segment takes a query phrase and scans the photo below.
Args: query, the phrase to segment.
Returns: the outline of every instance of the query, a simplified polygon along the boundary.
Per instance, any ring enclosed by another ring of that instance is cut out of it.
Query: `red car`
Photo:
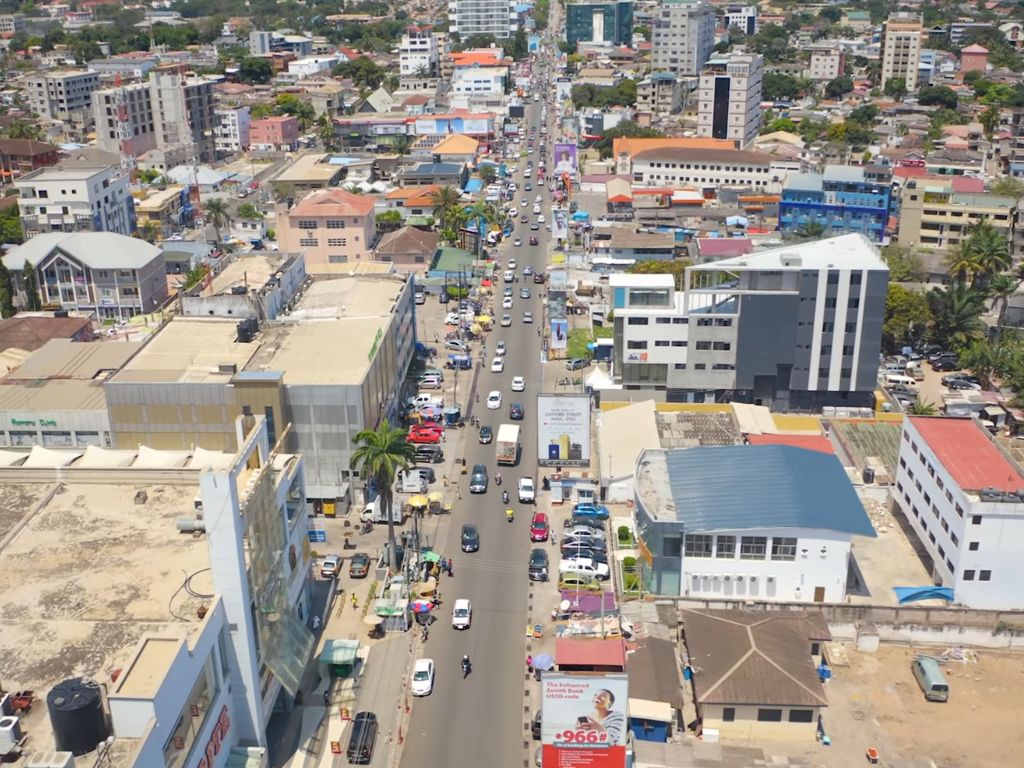
[[[533,515],[530,526],[530,539],[534,542],[542,542],[547,541],[549,534],[549,527],[547,515],[541,512],[538,512]]]
[[[407,437],[407,442],[411,443],[428,444],[436,444],[440,442],[444,430],[439,430],[420,427],[411,428]]]

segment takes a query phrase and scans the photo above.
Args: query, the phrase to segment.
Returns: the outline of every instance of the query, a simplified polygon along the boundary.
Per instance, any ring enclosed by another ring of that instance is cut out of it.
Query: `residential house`
[[[256,151],[279,152],[291,152],[297,149],[300,130],[298,117],[289,115],[277,115],[250,121],[249,132],[250,147]]]
[[[383,235],[378,242],[374,250],[374,259],[394,264],[397,272],[412,271],[425,273],[438,246],[439,237],[438,233],[409,226],[404,226],[399,229]]]
[[[188,187],[173,185],[163,189],[152,190],[145,198],[137,200],[135,204],[139,236],[143,236],[147,230],[147,225],[155,228],[161,239],[165,238],[178,231],[185,225],[191,222],[193,211],[189,197]]]
[[[0,139],[0,175],[13,179],[44,167],[52,166],[57,164],[59,151],[57,147],[48,143],[29,139]]]
[[[129,178],[120,167],[70,162],[64,164],[39,169],[14,180],[19,193],[18,205],[23,228],[27,237],[46,232],[113,232],[125,235],[134,235],[136,225],[134,203],[129,193]]]
[[[460,189],[464,189],[468,180],[468,168],[464,163],[448,162],[422,162],[403,168],[400,173],[400,180],[403,187],[427,186],[450,186]]]
[[[336,187],[313,191],[289,210],[278,205],[276,233],[279,246],[285,252],[304,252],[307,271],[313,275],[349,273],[354,262],[371,259],[372,251],[376,238],[375,218],[376,198],[369,195],[357,195]]]
[[[478,140],[462,134],[452,134],[442,139],[430,149],[430,153],[438,162],[462,164],[473,164],[476,159],[480,144]]]
[[[92,341],[94,337],[92,321],[88,317],[80,316],[58,316],[53,313],[20,313],[10,318],[0,320],[0,353],[9,349],[16,349],[28,352],[35,351],[54,339],[63,339],[76,342],[85,342]]]

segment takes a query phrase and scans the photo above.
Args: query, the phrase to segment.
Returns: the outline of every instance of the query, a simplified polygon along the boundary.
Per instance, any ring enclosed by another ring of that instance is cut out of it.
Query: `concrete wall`
[[[729,723],[723,719],[723,711],[726,707],[722,705],[705,705],[701,708],[704,729],[717,729],[721,737],[734,742],[744,741],[754,743],[769,740],[786,740],[815,741],[819,707],[778,707],[767,706],[763,709],[782,709],[782,722],[758,722],[758,707],[738,705],[732,707],[735,719]],[[790,711],[812,711],[811,723],[799,723],[789,722]]]

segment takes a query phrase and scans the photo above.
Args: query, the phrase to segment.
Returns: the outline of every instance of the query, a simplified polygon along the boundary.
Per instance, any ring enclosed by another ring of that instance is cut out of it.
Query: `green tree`
[[[203,213],[209,222],[216,230],[218,237],[218,242],[221,238],[221,231],[230,219],[230,215],[226,203],[217,197],[204,203],[202,206]]]
[[[150,220],[145,222],[140,229],[141,237],[149,243],[155,243],[162,233],[161,228],[158,222]]]
[[[434,189],[430,194],[431,205],[433,206],[433,212],[439,223],[439,229],[444,230],[449,222],[451,209],[458,205],[460,198],[460,194],[458,190],[451,186],[446,185]]]
[[[627,272],[633,274],[673,274],[676,290],[684,290],[685,269],[693,264],[689,259],[656,260],[646,259],[636,261],[627,268]]]
[[[975,276],[981,272],[983,268],[978,255],[970,248],[968,240],[963,240],[947,255],[947,265],[948,273],[953,280],[960,284],[966,284],[974,280]]]
[[[399,568],[393,520],[391,511],[393,503],[393,488],[398,471],[410,468],[415,460],[415,447],[406,441],[406,431],[392,426],[387,418],[383,418],[376,429],[363,429],[354,438],[356,448],[351,457],[350,468],[360,473],[366,482],[371,483],[380,498],[382,512],[388,522],[388,542],[389,566],[392,573],[397,573]]]
[[[23,280],[26,299],[26,309],[29,311],[38,311],[42,309],[42,300],[38,288],[36,275],[34,267],[26,260],[23,269]]]
[[[493,207],[483,200],[478,200],[466,209],[467,219],[476,223],[477,236],[477,253],[478,257],[482,255],[483,243],[487,233],[489,225],[494,224],[498,219],[497,213]]]
[[[924,294],[895,283],[889,282],[883,327],[883,345],[890,351],[896,351],[906,344],[922,337],[932,317],[928,301]]]
[[[383,82],[386,71],[366,56],[336,65],[332,71],[332,76],[340,78],[350,78],[357,87],[364,87],[372,91],[377,89]]]
[[[908,414],[916,416],[938,416],[938,410],[936,406],[929,401],[917,397],[911,405],[907,409]]]
[[[826,83],[823,91],[826,98],[833,99],[838,99],[853,90],[853,81],[851,77],[847,75],[841,75]]]
[[[985,294],[960,282],[955,282],[944,288],[935,288],[927,294],[928,301],[933,320],[931,330],[931,335],[935,342],[957,351],[964,349],[972,342],[983,337],[985,330],[984,324],[981,319],[985,306]]]
[[[998,308],[997,323],[997,334],[1002,335],[1004,322],[1009,300],[1018,290],[1021,286],[1021,281],[1012,275],[1004,273],[1000,273],[993,276],[988,285],[988,294]]]
[[[958,350],[958,356],[961,367],[969,370],[977,376],[983,389],[990,389],[995,378],[1010,371],[1016,358],[1017,346],[1000,340],[977,339],[973,341],[965,348]]]
[[[817,221],[811,221],[802,225],[793,232],[794,236],[799,239],[804,240],[813,240],[822,238],[828,230],[825,224]]]
[[[40,141],[44,139],[40,127],[24,120],[14,120],[11,124],[7,131],[7,137],[11,139],[30,139]]]
[[[327,114],[323,114],[317,119],[316,128],[317,137],[328,151],[333,151],[335,147],[335,130],[333,121]]]
[[[911,250],[895,244],[891,244],[881,248],[881,256],[889,268],[889,282],[919,282],[925,279],[926,273],[922,260]]]
[[[396,210],[388,210],[375,215],[375,221],[378,231],[383,232],[388,232],[396,230],[402,226],[403,220],[400,212]]]
[[[240,81],[253,84],[263,84],[269,82],[273,76],[273,68],[269,61],[260,58],[252,57],[245,57],[239,64],[239,71],[238,76]]]
[[[994,105],[988,107],[978,115],[978,120],[982,125],[985,136],[990,140],[994,134],[995,128],[999,123],[1000,113],[999,109]]]
[[[241,204],[238,208],[237,214],[240,219],[262,219],[263,215],[259,212],[253,204],[247,202]]]
[[[598,150],[602,159],[611,157],[614,139],[619,137],[638,138],[661,138],[665,134],[655,129],[642,127],[633,122],[621,122],[613,128],[605,130],[601,138],[594,143],[593,147]]]
[[[265,103],[261,103],[250,106],[250,115],[252,119],[261,119],[271,117],[274,113],[274,109],[273,105]]]
[[[1009,269],[1012,264],[1012,260],[1007,239],[1000,231],[996,229],[988,219],[983,219],[967,227],[966,248],[975,256],[980,268],[975,274],[974,286],[982,289],[986,286],[993,275]]]
[[[788,118],[776,118],[762,128],[761,133],[766,134],[782,131],[793,133],[797,133],[797,124]]]
[[[865,125],[872,125],[879,114],[879,109],[874,103],[869,103],[860,106],[854,109],[847,118],[849,121]]]
[[[485,185],[488,185],[492,183],[496,177],[497,173],[495,167],[491,164],[487,164],[481,166],[478,170],[478,174]]]
[[[889,78],[886,82],[883,88],[883,93],[888,96],[897,100],[902,100],[907,94],[907,86],[905,78]]]
[[[0,260],[0,316],[4,319],[11,317],[17,312],[13,302],[15,291],[13,277],[5,265]]]
[[[958,106],[958,98],[955,91],[948,87],[944,86],[926,86],[920,88],[918,92],[918,103],[925,106],[940,106],[954,111]]]
[[[991,194],[1019,199],[1024,196],[1024,182],[1016,178],[1009,176],[1000,176],[991,183],[989,189]]]
[[[762,81],[762,99],[766,101],[775,101],[795,98],[801,91],[801,82],[795,77],[787,74],[775,72],[765,72]]]
[[[10,205],[0,210],[0,244],[19,244],[25,241],[18,206],[16,205]]]
[[[282,93],[275,98],[275,112],[279,115],[290,115],[298,118],[302,131],[308,130],[313,124],[316,118],[314,109],[311,103],[302,100],[294,94]]]

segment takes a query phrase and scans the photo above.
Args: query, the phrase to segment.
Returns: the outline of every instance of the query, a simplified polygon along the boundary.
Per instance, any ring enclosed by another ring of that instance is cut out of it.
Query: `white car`
[[[512,309],[513,305],[513,301],[512,297],[504,297],[502,303],[502,309]]]
[[[445,325],[459,325],[460,319],[457,313],[452,312],[447,314],[445,318]]]
[[[524,197],[521,202],[521,204],[524,209],[525,210],[529,205],[529,201],[528,199]]]
[[[510,327],[512,323],[511,314],[503,314],[500,321],[500,327]],[[524,322],[527,322],[525,316],[524,317]],[[532,315],[530,321],[528,322],[532,322]],[[525,314],[530,314],[529,312]]]
[[[526,324],[533,324],[533,317],[532,312],[524,312],[523,315],[522,322]]]
[[[577,574],[589,576],[601,580],[609,579],[610,571],[607,564],[594,562],[591,558],[568,558],[561,560],[559,567],[559,574]]]
[[[539,214],[536,220],[538,224],[544,224],[545,222],[545,218],[543,214]]]
[[[414,696],[426,696],[431,693],[434,681],[435,669],[433,660],[428,658],[418,659],[415,663],[412,678],[411,691]]]
[[[472,609],[470,600],[466,599],[457,599],[454,604],[452,618],[452,626],[456,629],[469,629],[472,619]]]
[[[542,195],[538,194],[535,198],[535,203],[540,204],[542,201]]]
[[[506,283],[510,283],[514,282],[515,278],[514,272],[510,270],[506,270],[503,274],[503,281]]]
[[[525,377],[521,376],[517,376],[512,379],[511,386],[511,390],[515,392],[520,392],[525,391],[525,386],[526,382]]]
[[[518,482],[518,498],[521,503],[535,503],[535,488],[533,478],[520,478]]]
[[[500,409],[502,400],[502,396],[500,391],[491,391],[488,395],[486,403],[488,409],[495,410]]]
[[[516,269],[517,265],[517,260],[513,258],[509,260],[507,267],[508,270],[513,271]]]
[[[522,246],[522,239],[520,238],[515,238],[513,242],[514,247],[518,247]]]
[[[504,357],[495,357],[492,361],[491,367],[490,368],[491,372],[499,373],[503,372],[504,366]]]
[[[506,353],[507,348],[506,346],[506,342],[502,340],[497,342],[495,352],[495,356],[503,357]]]

